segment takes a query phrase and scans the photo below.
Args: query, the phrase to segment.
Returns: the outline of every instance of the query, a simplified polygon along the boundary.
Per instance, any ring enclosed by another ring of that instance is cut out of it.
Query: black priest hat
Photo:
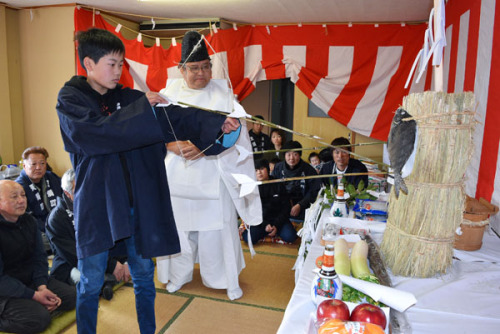
[[[203,38],[201,34],[196,31],[188,31],[184,36],[182,41],[181,58],[180,63],[183,64],[186,62],[196,62],[205,60],[210,59],[205,42],[203,41],[199,42]]]

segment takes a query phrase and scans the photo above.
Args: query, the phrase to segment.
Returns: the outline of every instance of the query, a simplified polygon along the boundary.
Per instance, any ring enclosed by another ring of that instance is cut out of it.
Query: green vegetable
[[[343,293],[342,300],[355,303],[362,303],[366,302],[380,307],[386,306],[381,302],[377,302],[367,295],[357,290],[346,284],[343,284]],[[375,276],[371,275],[369,276],[365,276],[362,280],[377,284],[379,284],[378,280]]]

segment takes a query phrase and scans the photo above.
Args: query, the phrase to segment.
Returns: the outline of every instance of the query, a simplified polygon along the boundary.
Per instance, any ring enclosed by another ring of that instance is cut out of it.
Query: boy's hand
[[[223,125],[222,124],[222,129],[223,133],[229,133],[239,128],[240,124],[239,120],[235,118],[233,118],[227,117],[225,121]]]
[[[151,91],[146,93],[146,96],[151,106],[153,106],[159,103],[163,103],[167,104],[170,102],[168,101],[162,97],[161,96],[158,92],[153,92]]]

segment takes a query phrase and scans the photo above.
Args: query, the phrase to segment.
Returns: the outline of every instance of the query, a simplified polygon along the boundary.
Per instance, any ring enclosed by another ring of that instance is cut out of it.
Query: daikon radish
[[[360,279],[363,277],[370,276],[371,274],[370,270],[369,270],[367,257],[368,255],[368,246],[365,240],[359,240],[354,246],[351,253],[350,261],[352,273],[353,277]]]
[[[334,247],[335,265],[335,269],[337,273],[349,276],[351,271],[350,267],[351,265],[349,259],[349,251],[347,243],[345,239],[340,238],[335,241]]]

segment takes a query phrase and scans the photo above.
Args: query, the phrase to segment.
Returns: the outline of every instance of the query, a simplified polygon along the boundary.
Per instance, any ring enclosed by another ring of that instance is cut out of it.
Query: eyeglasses
[[[204,64],[200,66],[193,66],[185,65],[185,69],[186,68],[192,73],[198,73],[201,69],[203,72],[207,72],[211,70],[212,66],[212,64],[208,63],[210,64]]]

